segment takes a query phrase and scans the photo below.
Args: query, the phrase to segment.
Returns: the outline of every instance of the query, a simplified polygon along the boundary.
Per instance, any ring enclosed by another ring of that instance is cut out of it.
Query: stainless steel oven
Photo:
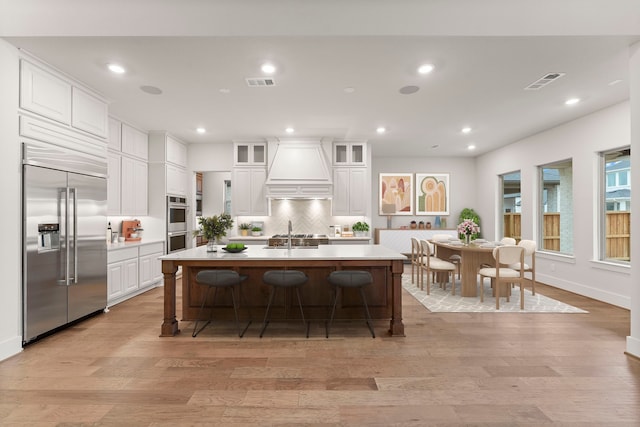
[[[167,196],[167,232],[187,232],[187,215],[188,207],[186,198],[177,196]]]
[[[187,239],[187,232],[167,232],[167,252],[170,253],[186,249]]]

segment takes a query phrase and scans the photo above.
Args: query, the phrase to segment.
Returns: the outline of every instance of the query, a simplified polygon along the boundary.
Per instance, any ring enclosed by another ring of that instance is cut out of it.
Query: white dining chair
[[[531,273],[531,282],[532,294],[535,295],[535,253],[537,249],[537,243],[533,240],[522,240],[517,244],[525,249],[524,258],[525,262],[523,268],[525,273]],[[510,264],[509,267],[516,270],[520,269],[519,263]]]
[[[424,273],[427,272],[427,295],[430,295],[431,279],[431,274],[436,273],[434,277],[447,277],[446,281],[439,283],[446,289],[447,281],[451,279],[452,287],[452,295],[455,295],[455,279],[454,274],[456,267],[453,263],[443,260],[434,256],[434,248],[431,243],[426,240],[420,240],[421,252],[421,259],[420,286],[421,290],[424,290]]]
[[[510,293],[509,284],[519,283],[520,289],[520,308],[524,310],[524,300],[523,283],[525,279],[524,274],[524,247],[515,245],[505,245],[494,248],[492,253],[495,260],[495,267],[489,268],[481,268],[478,273],[479,275],[480,285],[479,289],[481,302],[484,302],[484,278],[491,278],[494,285],[494,289],[496,301],[496,309],[499,309],[500,291],[501,284],[506,284],[505,291],[507,302],[509,301]],[[519,262],[520,269],[515,269],[508,267]]]
[[[452,263],[456,266],[456,272],[459,280],[461,276],[461,256],[458,254],[452,254],[447,260]],[[437,242],[449,242],[454,238],[448,234],[436,234],[432,236],[431,240]]]

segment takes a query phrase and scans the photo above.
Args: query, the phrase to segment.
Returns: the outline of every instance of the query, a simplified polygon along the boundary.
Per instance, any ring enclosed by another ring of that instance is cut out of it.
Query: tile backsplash
[[[334,225],[346,225],[350,228],[352,224],[358,221],[366,221],[370,223],[369,219],[359,216],[355,217],[351,216],[332,216],[331,209],[331,200],[321,199],[316,200],[300,199],[277,199],[271,201],[271,216],[254,218],[250,217],[238,217],[237,223],[245,222],[260,221],[264,222],[263,234],[268,236],[276,234],[287,234],[287,221],[291,220],[293,228],[293,233],[322,234],[331,234],[334,230],[329,226]]]

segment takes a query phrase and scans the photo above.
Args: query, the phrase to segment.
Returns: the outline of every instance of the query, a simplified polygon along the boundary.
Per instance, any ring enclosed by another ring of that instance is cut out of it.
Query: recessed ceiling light
[[[287,127],[285,130],[286,133],[293,133],[295,131],[294,128],[290,127]]]
[[[376,131],[378,134],[382,134],[386,132],[386,128],[381,126],[376,129]]]
[[[471,144],[467,146],[467,149],[471,151],[471,150],[475,150],[476,146],[472,144]]]
[[[580,99],[578,98],[572,98],[565,101],[565,105],[574,105],[580,102]]]
[[[197,133],[202,134],[204,134],[206,131],[206,129],[202,127],[199,127],[196,129]]]
[[[434,70],[434,66],[431,64],[422,64],[418,69],[418,73],[421,74],[427,74],[433,71]]]
[[[469,127],[465,127],[461,129],[461,132],[465,134],[466,134],[470,133],[472,129]]]
[[[223,88],[219,89],[219,92],[223,94],[227,94],[230,93],[230,89],[226,88]]]
[[[345,87],[344,90],[345,93],[353,93],[355,92],[355,88],[351,87]]]
[[[158,95],[162,94],[162,90],[161,89],[154,86],[144,85],[145,86],[140,86],[140,88],[143,92],[154,95]]]
[[[114,73],[118,74],[122,74],[126,72],[125,68],[118,64],[112,63],[111,63],[107,65],[108,69]]]
[[[262,65],[261,69],[263,72],[267,74],[271,74],[275,72],[276,71],[276,67],[272,64],[268,63],[266,63]]]
[[[622,80],[621,79],[618,79],[614,80],[608,83],[609,86],[613,86],[622,82]]]
[[[405,86],[400,88],[399,91],[402,94],[408,95],[409,94],[413,94],[420,90],[418,86],[408,85],[410,86]]]

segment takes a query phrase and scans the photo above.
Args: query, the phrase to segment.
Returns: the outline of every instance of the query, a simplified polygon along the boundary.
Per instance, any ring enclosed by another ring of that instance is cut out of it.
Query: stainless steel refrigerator
[[[106,210],[107,197],[106,178],[106,163],[104,158],[44,144],[24,143],[23,151],[23,343],[28,343],[60,327],[91,314],[105,309],[107,302],[107,251],[105,234],[107,225]]]

